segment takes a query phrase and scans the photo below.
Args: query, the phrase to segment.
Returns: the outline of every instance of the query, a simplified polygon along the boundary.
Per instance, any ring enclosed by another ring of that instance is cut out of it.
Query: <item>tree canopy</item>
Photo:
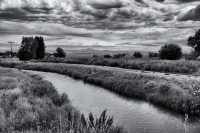
[[[53,54],[55,55],[53,56],[57,57],[61,57],[65,58],[66,54],[64,50],[62,48],[58,47],[56,51],[58,52]]]
[[[200,28],[195,34],[194,36],[190,36],[187,41],[188,41],[187,44],[188,46],[192,47],[197,54],[200,55]]]
[[[32,37],[23,37],[22,39],[21,46],[18,52],[19,61],[20,60],[28,60],[36,58],[36,52],[38,45],[38,44],[37,40]]]
[[[163,45],[159,51],[159,58],[164,59],[173,60],[180,59],[182,55],[182,49],[179,45],[175,44],[165,44],[164,47]]]
[[[41,37],[37,37],[36,35],[35,39],[37,40],[38,44],[37,50],[36,51],[36,55],[35,59],[43,59],[45,56],[45,48],[46,48],[43,37],[39,36]]]

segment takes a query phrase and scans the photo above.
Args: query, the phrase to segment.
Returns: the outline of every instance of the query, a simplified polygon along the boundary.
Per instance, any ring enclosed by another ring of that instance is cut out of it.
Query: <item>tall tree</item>
[[[187,44],[189,46],[193,48],[194,52],[198,54],[199,56],[200,54],[200,28],[195,34],[194,36],[190,36],[187,41],[188,41]]]
[[[22,39],[21,46],[18,52],[19,61],[20,60],[30,60],[36,58],[36,50],[38,46],[38,44],[37,40],[32,37],[23,37]]]
[[[45,56],[45,48],[46,48],[43,37],[39,36],[41,37],[37,37],[36,35],[35,39],[37,40],[38,44],[38,46],[36,52],[36,59],[43,59]]]

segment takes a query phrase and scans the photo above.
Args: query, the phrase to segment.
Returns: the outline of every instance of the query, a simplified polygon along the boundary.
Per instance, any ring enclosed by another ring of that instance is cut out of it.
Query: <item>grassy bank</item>
[[[20,69],[24,69],[40,71],[51,72],[67,75],[76,79],[81,79],[86,82],[101,86],[112,91],[122,95],[134,98],[137,97],[165,107],[178,112],[182,113],[195,114],[200,115],[200,83],[195,80],[178,80],[173,78],[171,79],[162,78],[144,75],[142,74],[133,74],[124,72],[116,71],[99,69],[95,68],[95,69],[83,67],[77,67],[65,64],[45,63],[20,63],[0,62],[0,66],[14,67]]]
[[[4,68],[0,68],[0,128],[0,132],[4,132],[11,133],[9,132],[24,133],[41,133],[55,133],[68,132],[73,133],[77,132],[84,133],[114,133],[118,132],[120,133],[124,132],[122,128],[112,126],[113,118],[106,115],[106,111],[102,112],[101,116],[99,118],[95,118],[91,113],[87,119],[85,116],[80,114],[77,110],[72,107],[68,98],[66,94],[59,94],[52,84],[46,81],[42,80],[39,76],[35,75],[31,75],[27,74],[15,69]]]
[[[152,60],[136,59],[123,57],[119,59],[110,58],[96,57],[83,57],[77,56],[79,57],[73,56],[75,57],[57,58],[51,57],[47,57],[41,60],[37,61],[38,62],[44,62],[61,63],[78,64],[95,65],[104,66],[117,67],[131,69],[142,70],[160,72],[175,73],[179,73],[190,74],[198,71],[198,69],[200,65],[198,62],[194,61],[178,60],[174,61],[166,60]]]

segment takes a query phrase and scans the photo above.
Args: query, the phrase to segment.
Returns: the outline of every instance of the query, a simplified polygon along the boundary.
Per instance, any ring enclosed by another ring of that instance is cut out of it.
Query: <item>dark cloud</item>
[[[49,14],[52,9],[46,8],[36,8],[24,7],[22,8],[7,8],[3,10],[0,10],[0,20],[4,20],[17,21],[39,21],[37,20],[43,21],[47,21],[52,18],[50,17],[45,16],[47,15],[40,16],[42,15],[37,15],[41,13],[45,14]],[[35,14],[36,14],[36,16],[32,15]]]
[[[18,20],[23,20],[25,18],[26,14],[25,12],[17,8],[9,8],[2,10],[0,13],[0,19],[11,20],[15,19]]]
[[[200,1],[198,0],[176,0],[181,3],[186,3]]]
[[[168,16],[164,18],[163,21],[164,22],[170,21],[174,19],[174,17],[172,16]]]
[[[123,4],[119,2],[116,2],[112,3],[92,3],[91,6],[96,9],[106,9],[115,8],[119,8],[123,7]]]
[[[191,20],[196,21],[200,21],[200,16],[199,18],[200,14],[200,4],[196,6],[196,8],[190,10],[185,14],[180,15],[177,19],[180,21],[184,21]]]
[[[21,9],[29,13],[34,14],[40,14],[41,13],[46,14],[50,14],[53,9],[53,8],[44,7],[40,8],[24,7],[21,8]]]
[[[166,0],[156,0],[157,2],[161,2],[161,3],[165,1]]]
[[[98,11],[100,10],[95,11],[87,10],[83,10],[79,12],[84,15],[88,15],[92,16],[96,19],[107,19],[108,17],[109,12],[104,10],[105,11]]]
[[[144,3],[144,1],[142,0],[134,0],[139,3]]]

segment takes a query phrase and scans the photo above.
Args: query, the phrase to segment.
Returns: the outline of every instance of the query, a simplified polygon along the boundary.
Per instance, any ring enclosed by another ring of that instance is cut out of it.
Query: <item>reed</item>
[[[73,57],[62,59],[61,58],[47,57],[41,60],[36,60],[33,62],[42,62],[61,63],[77,64],[96,65],[103,66],[118,67],[123,68],[140,70],[153,71],[160,72],[177,73],[181,73],[190,74],[198,71],[198,68],[200,65],[198,62],[185,60],[172,60],[174,61],[166,60],[154,60],[148,59],[150,60],[145,59],[141,59],[127,58],[124,57],[119,59],[110,58],[96,57],[83,57],[77,56],[79,57]]]
[[[113,117],[107,116],[104,110],[99,118],[95,118],[91,113],[87,119],[84,115],[80,115],[80,112],[73,108],[66,94],[59,94],[50,82],[42,80],[42,78],[36,75],[31,75],[27,74],[15,69],[0,68],[0,81],[3,86],[1,86],[0,95],[0,132],[31,133],[67,133],[65,132],[76,133],[78,132],[83,133],[108,133],[116,131],[120,133],[124,133],[125,131],[118,127],[113,127]],[[39,69],[40,67],[36,68]]]

